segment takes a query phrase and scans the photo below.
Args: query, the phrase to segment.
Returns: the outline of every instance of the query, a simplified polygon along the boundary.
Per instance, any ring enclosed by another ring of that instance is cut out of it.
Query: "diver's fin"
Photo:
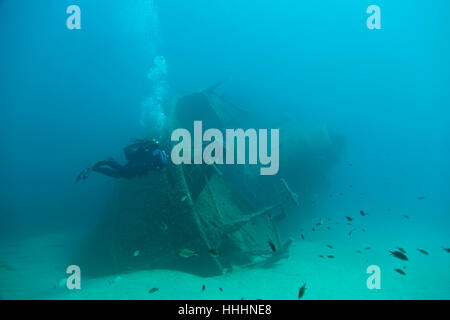
[[[83,180],[87,179],[92,171],[92,167],[86,167],[78,174],[75,180],[75,183],[77,183]]]

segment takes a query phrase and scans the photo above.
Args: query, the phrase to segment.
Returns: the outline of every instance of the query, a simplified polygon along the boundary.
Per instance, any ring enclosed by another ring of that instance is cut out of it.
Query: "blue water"
[[[427,1],[338,1],[302,2],[294,0],[227,1],[183,0],[145,1],[61,0],[29,1],[2,0],[0,4],[0,235],[2,239],[0,260],[15,268],[9,243],[58,232],[70,234],[75,229],[90,230],[103,214],[116,184],[108,177],[94,176],[81,185],[72,183],[79,170],[108,155],[123,161],[122,148],[133,138],[142,137],[147,131],[141,124],[141,103],[154,91],[147,75],[155,56],[164,56],[167,63],[168,99],[203,89],[224,78],[229,79],[220,90],[230,100],[255,114],[263,124],[288,117],[310,126],[326,126],[331,134],[340,137],[344,145],[335,163],[323,173],[326,177],[311,193],[300,194],[303,204],[297,215],[290,216],[279,225],[283,238],[294,237],[298,242],[301,228],[313,242],[333,242],[350,247],[369,243],[380,251],[391,276],[394,272],[388,251],[400,245],[415,253],[418,271],[413,278],[444,284],[439,288],[432,286],[423,289],[428,295],[408,291],[412,286],[380,297],[448,299],[449,255],[442,249],[450,247],[449,225],[450,135],[450,50],[449,3],[445,0]],[[352,216],[367,227],[368,235],[350,244],[335,234],[309,232],[319,218],[331,217],[345,225],[345,216]],[[19,297],[11,284],[18,275],[0,265],[0,280],[8,284],[0,288],[0,298]],[[81,8],[82,30],[68,30],[66,8],[75,3]],[[366,7],[376,3],[381,9],[381,30],[368,30]],[[369,211],[368,220],[362,220],[359,210]],[[38,289],[23,297],[39,298]],[[417,253],[416,248],[428,250],[429,257]],[[308,190],[300,181],[295,184]],[[314,298],[326,297],[317,292]],[[347,298],[338,294],[330,298]]]

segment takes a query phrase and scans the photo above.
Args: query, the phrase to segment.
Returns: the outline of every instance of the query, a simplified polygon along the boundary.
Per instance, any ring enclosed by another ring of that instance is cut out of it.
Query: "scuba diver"
[[[76,182],[87,179],[90,173],[93,171],[115,178],[122,178],[129,179],[144,175],[153,170],[155,171],[159,171],[168,164],[168,158],[165,151],[161,147],[158,141],[154,140],[149,141],[147,140],[137,140],[132,144],[124,148],[124,152],[127,163],[122,165],[112,158],[100,161],[96,163],[91,167],[85,168],[77,177],[75,181]]]

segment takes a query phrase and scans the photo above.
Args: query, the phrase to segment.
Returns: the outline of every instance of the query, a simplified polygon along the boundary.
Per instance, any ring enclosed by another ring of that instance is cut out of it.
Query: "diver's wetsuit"
[[[168,163],[167,157],[165,151],[161,149],[157,142],[151,141],[140,141],[124,148],[125,156],[128,162],[124,165],[119,164],[116,160],[112,159],[113,158],[97,162],[92,168],[92,170],[114,178],[126,178],[128,179],[144,175],[152,170],[159,170]]]

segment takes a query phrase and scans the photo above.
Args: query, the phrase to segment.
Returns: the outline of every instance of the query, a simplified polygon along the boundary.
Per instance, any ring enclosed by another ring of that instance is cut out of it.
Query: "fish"
[[[213,248],[211,248],[211,249],[207,251],[213,256],[218,256],[218,252],[217,249]]]
[[[341,192],[337,194],[340,196],[342,196],[344,194]]]
[[[223,292],[223,288],[219,288],[220,291]]]
[[[328,244],[326,246],[331,249],[333,249],[333,246]]]
[[[160,291],[158,290],[160,289],[155,287],[151,289],[147,292],[150,294],[154,293],[158,291]]]
[[[305,238],[303,234],[301,234],[302,241],[303,240],[305,240]]]
[[[202,287],[202,291],[205,291],[206,287],[203,283]]]
[[[0,268],[1,268],[7,271],[14,271],[16,270],[7,263],[2,261],[0,261]]]
[[[331,230],[331,227],[329,226],[326,228],[329,230]]]
[[[366,247],[365,250],[370,250],[371,248],[370,247]]]
[[[352,221],[354,219],[350,218],[352,217],[346,216],[346,218],[348,221]]]
[[[300,287],[298,297],[298,299],[300,299],[304,296],[306,289],[306,282],[304,282],[304,284]]]
[[[323,255],[319,255],[320,258],[324,258],[324,256]]]
[[[444,248],[442,249],[448,253],[450,253],[450,248]]]
[[[421,196],[417,197],[417,200],[424,200],[427,198],[424,196]]]
[[[390,254],[399,259],[402,260],[408,261],[408,257],[403,253],[399,251],[390,251]]]
[[[393,270],[402,275],[406,275],[406,273],[401,269],[395,269]]]
[[[197,251],[192,250],[187,248],[183,249],[182,248],[179,252],[179,255],[184,258],[189,258],[194,256],[198,256],[199,252]]]
[[[357,230],[355,227],[354,229],[350,230],[348,234],[350,235],[348,236],[351,236],[353,232]]]
[[[349,188],[352,188],[352,185],[350,183]]]
[[[407,215],[403,215],[404,218],[409,219],[409,216]]]
[[[327,257],[331,259],[335,258],[334,255],[328,255]]]
[[[133,253],[134,258],[135,257],[139,256],[140,252],[141,251],[137,250]]]
[[[272,252],[276,252],[276,250],[277,252],[276,247],[273,242],[269,241],[268,242],[268,243],[272,251]]]
[[[161,221],[160,228],[162,231],[167,231],[168,229],[168,227],[166,223],[162,222]]]
[[[366,229],[364,228],[360,229],[364,232],[366,232]]]
[[[369,214],[367,213],[362,210],[360,210],[360,214],[361,216],[365,216]]]
[[[357,250],[357,254],[358,253],[362,254],[362,251],[361,250]]]
[[[426,250],[420,249],[418,248],[417,250],[425,255],[429,255],[429,254]]]
[[[315,232],[315,228],[312,228],[312,231]]]
[[[407,253],[405,249],[402,248],[397,246],[397,249],[401,252],[405,254]]]

